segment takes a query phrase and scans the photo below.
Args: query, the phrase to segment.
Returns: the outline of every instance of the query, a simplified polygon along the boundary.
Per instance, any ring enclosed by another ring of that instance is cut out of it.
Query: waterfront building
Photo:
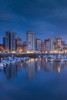
[[[5,37],[3,37],[3,46],[5,50]]]
[[[23,46],[19,46],[18,48],[17,46],[17,51],[18,53],[22,53],[23,51]]]
[[[18,37],[17,40],[17,46],[22,46],[23,44],[22,40]]]
[[[35,39],[35,50],[39,52],[41,52],[42,48],[42,41],[39,39]]]
[[[5,48],[6,50],[11,52],[12,51],[16,51],[17,46],[16,48],[17,45],[16,44],[17,42],[16,37],[16,33],[10,30],[11,31],[6,31],[5,42]]]
[[[61,47],[62,45],[62,38],[55,38],[55,43]]]
[[[57,45],[54,40],[53,45],[53,50],[57,50]]]
[[[23,42],[23,52],[26,53],[27,53],[27,41]]]
[[[26,35],[27,47],[27,51],[30,52],[34,52],[35,48],[35,41],[34,32],[30,31],[28,31],[27,33],[26,31]]]
[[[0,44],[0,53],[4,52],[3,44]]]
[[[48,39],[46,40],[45,41],[45,53],[48,53],[53,50],[53,43],[52,39]]]
[[[41,44],[41,52],[44,53],[45,53],[45,43],[43,41]]]
[[[55,38],[56,48],[58,51],[62,51],[62,38]]]
[[[17,51],[18,53],[22,53],[23,51],[23,43],[21,39],[19,38],[17,38]]]
[[[63,40],[62,45],[62,47],[63,51],[67,53],[67,45]]]
[[[67,44],[61,39],[63,38],[55,38],[55,41],[53,43],[53,51],[56,53],[61,52],[59,53],[67,52]]]

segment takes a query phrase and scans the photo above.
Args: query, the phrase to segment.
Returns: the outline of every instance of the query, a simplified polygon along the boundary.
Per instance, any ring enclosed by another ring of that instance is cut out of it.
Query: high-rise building
[[[22,46],[23,44],[22,40],[18,37],[17,40],[17,46]]]
[[[55,41],[53,43],[53,50],[58,52],[59,51],[63,51],[64,44],[65,44],[62,40],[62,38],[55,38]]]
[[[17,38],[17,52],[22,53],[23,51],[23,43],[21,39],[19,38]]]
[[[62,38],[55,38],[55,42],[60,48],[62,45]]]
[[[56,40],[53,42],[53,51],[58,52],[56,53],[61,52],[67,52],[67,44],[62,40],[63,39],[58,37],[54,39]]]
[[[26,41],[24,42],[23,43],[23,52],[25,52],[26,54],[27,50],[27,41]]]
[[[34,32],[30,31],[29,31],[27,32],[26,33],[27,46],[27,50],[34,51],[35,49],[35,43]]]
[[[42,42],[41,47],[42,48],[41,51],[43,53],[45,53],[45,44],[46,43]]]
[[[45,40],[45,51],[49,52],[48,53],[53,50],[53,43],[52,39],[49,39]]]
[[[3,37],[3,46],[5,50],[5,37]]]
[[[11,31],[6,31],[5,42],[5,49],[11,51],[16,51],[16,41],[17,43],[16,38],[16,33],[10,30]]]
[[[39,51],[40,52],[41,52],[42,46],[42,41],[39,39],[35,39],[35,50]]]
[[[4,52],[3,44],[0,44],[0,53],[3,52]]]

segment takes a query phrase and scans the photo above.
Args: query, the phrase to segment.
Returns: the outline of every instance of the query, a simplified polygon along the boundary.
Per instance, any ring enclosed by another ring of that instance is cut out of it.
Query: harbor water
[[[11,64],[6,66],[6,67],[1,68],[0,71],[0,100],[67,100],[67,62],[48,62],[44,59],[38,58],[35,59],[33,58],[30,59],[24,62],[14,63]]]

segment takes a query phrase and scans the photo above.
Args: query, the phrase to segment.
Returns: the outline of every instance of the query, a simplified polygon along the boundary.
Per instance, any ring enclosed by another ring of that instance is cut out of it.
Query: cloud
[[[3,0],[1,1],[0,2],[0,23],[1,29],[0,31],[3,32],[8,29],[14,29],[14,30],[22,33],[22,31],[24,36],[25,33],[24,32],[28,30],[32,30],[35,31],[38,36],[39,33],[40,39],[42,34],[46,35],[46,37],[50,36],[49,34],[51,34],[51,36],[55,36],[58,34],[58,36],[62,36],[66,34],[67,34],[67,30],[66,25],[67,27],[67,0]]]

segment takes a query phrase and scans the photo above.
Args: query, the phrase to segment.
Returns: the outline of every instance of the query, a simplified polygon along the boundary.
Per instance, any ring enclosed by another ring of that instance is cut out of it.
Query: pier
[[[44,54],[46,53],[0,53],[0,58],[11,57],[11,56],[18,57],[26,57],[35,58],[39,56],[43,56],[48,55],[46,56],[50,55],[54,55],[57,56],[58,54],[58,53]],[[66,55],[67,57],[67,53],[63,53],[59,55],[63,55],[61,56]]]

